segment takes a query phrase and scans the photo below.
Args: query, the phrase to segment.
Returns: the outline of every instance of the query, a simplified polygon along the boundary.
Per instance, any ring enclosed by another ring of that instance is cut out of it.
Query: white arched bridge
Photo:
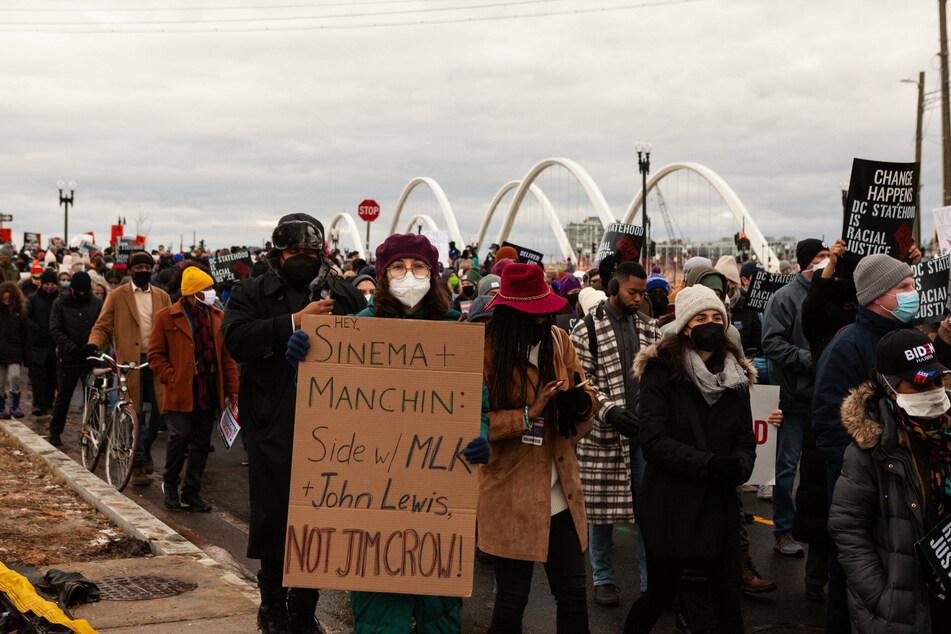
[[[700,164],[687,162],[669,164],[652,174],[646,185],[646,192],[640,189],[621,213],[615,215],[592,176],[575,161],[565,158],[548,158],[533,165],[521,179],[507,182],[495,194],[481,213],[457,217],[446,193],[434,178],[417,177],[410,180],[399,196],[389,223],[388,235],[418,231],[444,231],[458,247],[472,243],[483,253],[488,240],[500,244],[507,241],[543,252],[555,260],[592,261],[604,229],[613,221],[640,225],[644,195],[648,201],[649,236],[657,245],[654,256],[659,260],[699,254],[714,258],[735,251],[734,234],[745,233],[749,240],[751,255],[771,269],[778,267],[779,260],[744,204],[726,181],[710,168]],[[328,230],[346,248],[351,248],[366,257],[357,219],[346,212],[335,215]],[[462,232],[459,219],[469,232]],[[639,173],[632,176],[640,183]]]

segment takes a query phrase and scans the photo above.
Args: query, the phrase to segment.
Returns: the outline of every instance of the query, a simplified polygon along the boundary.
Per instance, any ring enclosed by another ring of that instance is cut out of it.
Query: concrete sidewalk
[[[76,618],[85,619],[99,632],[167,632],[171,631],[220,632],[256,632],[257,593],[256,589],[129,499],[51,445],[18,420],[0,420],[0,428],[15,438],[22,449],[38,456],[82,497],[128,534],[149,544],[155,557],[66,564],[51,566],[61,570],[80,572],[94,583],[105,579],[104,588],[115,587],[116,592],[105,592],[101,602],[77,607],[72,612]]]

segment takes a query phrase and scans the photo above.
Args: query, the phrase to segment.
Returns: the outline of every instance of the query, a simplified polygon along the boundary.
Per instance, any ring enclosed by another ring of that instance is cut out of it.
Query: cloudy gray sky
[[[61,179],[79,182],[69,232],[92,230],[102,236],[117,216],[149,215],[151,245],[194,232],[217,245],[260,243],[268,231],[245,231],[292,211],[308,211],[324,221],[370,197],[381,203],[384,215],[374,226],[374,242],[383,237],[402,187],[414,176],[431,176],[442,184],[467,236],[475,236],[483,211],[498,188],[547,156],[571,157],[588,170],[619,217],[640,187],[632,145],[640,137],[654,143],[653,166],[690,160],[710,166],[731,184],[766,234],[837,237],[842,229],[839,183],[848,179],[852,157],[899,161],[914,159],[916,88],[899,82],[925,69],[927,91],[938,88],[938,23],[936,2],[869,0],[784,2],[713,0],[542,18],[370,28],[365,25],[503,16],[633,5],[628,0],[561,0],[505,3],[501,0],[355,0],[145,0],[130,6],[168,10],[124,12],[120,1],[39,0],[0,7],[0,55],[4,97],[0,105],[0,211],[14,214],[13,230],[63,234],[55,182]],[[941,195],[939,110],[927,112],[922,174],[926,236]],[[503,3],[489,8],[317,20],[273,19],[346,13],[376,13]]]

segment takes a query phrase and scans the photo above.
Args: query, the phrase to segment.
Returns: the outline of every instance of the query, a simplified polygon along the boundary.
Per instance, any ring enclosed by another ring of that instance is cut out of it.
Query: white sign
[[[938,238],[938,243],[942,256],[951,253],[951,206],[947,206],[933,209],[934,218],[934,222]]]
[[[233,402],[230,398],[226,398],[225,405],[218,423],[218,431],[227,449],[230,450],[240,431],[240,426],[238,422],[238,404]]]
[[[425,236],[437,250],[439,254],[439,260],[445,267],[449,267],[450,263],[449,252],[449,236],[447,231],[422,231],[421,235]]]
[[[751,406],[754,436],[756,440],[756,457],[752,474],[747,484],[757,484],[772,485],[775,481],[776,448],[778,429],[767,422],[770,413],[779,408],[779,386],[763,385],[755,385],[751,391]]]

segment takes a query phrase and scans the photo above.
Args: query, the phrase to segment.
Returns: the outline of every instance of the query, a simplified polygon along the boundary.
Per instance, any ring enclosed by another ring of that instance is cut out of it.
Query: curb
[[[221,580],[232,586],[257,605],[258,595],[256,589],[213,559],[200,549],[133,501],[123,495],[75,461],[54,447],[25,425],[15,420],[0,420],[0,427],[20,444],[22,448],[38,456],[56,473],[61,477],[86,501],[91,504],[129,535],[147,543],[154,554],[164,556],[186,556],[207,567],[216,569]]]

